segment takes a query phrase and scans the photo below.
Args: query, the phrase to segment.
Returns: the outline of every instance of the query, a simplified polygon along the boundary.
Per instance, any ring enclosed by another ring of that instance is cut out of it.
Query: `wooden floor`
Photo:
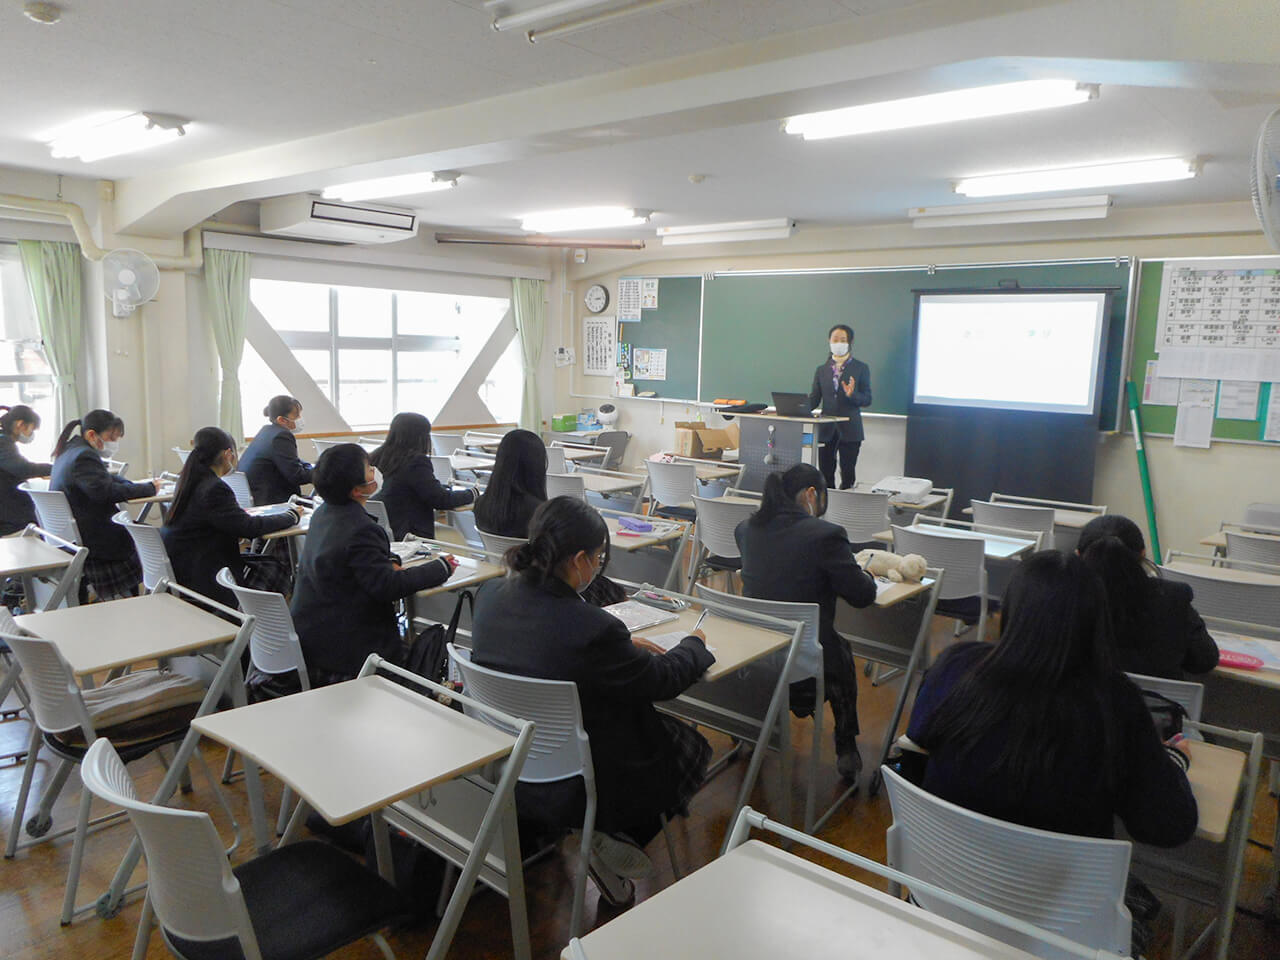
[[[140,908],[136,896],[113,920],[100,920],[92,912],[64,929],[58,920],[72,838],[68,837],[21,851],[0,868],[0,957],[23,960],[73,956],[87,960],[130,956]],[[571,904],[572,844],[566,841],[560,854],[540,861],[528,870],[529,910],[535,958],[555,958],[567,940]],[[692,801],[689,817],[672,824],[682,868],[701,867],[715,856],[726,829],[731,806],[746,765],[738,761],[713,780]],[[1280,958],[1280,928],[1253,915],[1263,912],[1270,853],[1251,843],[1231,956],[1239,958]],[[837,813],[821,834],[822,839],[884,862],[884,832],[891,819],[886,795],[869,798],[864,788]],[[508,957],[511,951],[505,901],[487,890],[473,897],[449,956],[455,958]],[[89,902],[104,890],[132,834],[126,823],[90,835],[79,900]],[[896,682],[875,689],[864,677],[861,681],[862,754],[871,767],[897,692]],[[395,932],[388,938],[401,959],[424,956],[434,928],[434,904],[423,904],[423,918],[415,928]],[[1259,792],[1251,837],[1269,846],[1275,828],[1276,800],[1263,787]],[[8,831],[22,770],[10,764],[0,767],[0,829]],[[673,882],[666,847],[659,838],[648,848],[660,872],[655,881],[639,883],[640,900]],[[777,809],[776,759],[769,758],[752,804],[766,812]],[[25,720],[0,723],[0,754],[24,747],[29,733]],[[824,752],[819,810],[839,793],[829,737]],[[233,858],[236,863],[248,858],[248,815],[242,783],[225,788],[246,833],[246,842]],[[55,829],[73,822],[79,780],[74,775],[55,810]],[[160,764],[152,757],[133,765],[144,794],[160,782]],[[1167,908],[1158,922],[1156,942],[1148,957],[1168,957],[1172,910]],[[792,727],[798,765],[808,755],[810,726],[808,720],[794,720]],[[208,811],[216,808],[208,786],[197,771],[194,794],[183,801]],[[605,923],[616,911],[598,902],[593,887],[588,886],[587,922]],[[346,958],[380,958],[371,941],[364,941],[336,955]],[[209,744],[204,750],[211,769],[221,770],[223,750]],[[148,958],[168,956],[157,935],[151,941]],[[279,801],[279,785],[267,779],[269,810]],[[221,810],[213,818],[225,837],[231,832]],[[40,763],[35,794],[53,765]],[[718,756],[727,745],[725,738],[710,735]],[[1206,910],[1191,910],[1196,927],[1209,917]],[[801,811],[802,794],[794,789],[793,810]],[[145,877],[144,865],[133,879]]]

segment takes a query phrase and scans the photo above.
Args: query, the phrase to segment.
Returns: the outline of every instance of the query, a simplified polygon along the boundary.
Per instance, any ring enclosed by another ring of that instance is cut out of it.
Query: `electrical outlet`
[[[554,363],[556,367],[561,367],[568,366],[574,363],[575,357],[574,348],[561,346],[557,348],[554,357]]]

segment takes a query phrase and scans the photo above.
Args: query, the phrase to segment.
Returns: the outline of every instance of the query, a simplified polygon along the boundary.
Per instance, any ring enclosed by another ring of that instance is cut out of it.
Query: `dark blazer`
[[[1146,628],[1138,637],[1116,637],[1116,665],[1125,672],[1182,680],[1186,673],[1197,674],[1210,672],[1218,663],[1219,652],[1202,619],[1192,605],[1193,591],[1189,584],[1152,577],[1149,593],[1144,604],[1141,598],[1133,598],[1131,602],[1142,603]]]
[[[411,568],[397,570],[398,560],[390,551],[388,535],[358,502],[348,500],[343,503],[324,503],[313,513],[296,579],[291,612],[309,670],[355,677],[370,652],[400,662],[400,636],[393,602],[443,582],[451,575],[447,562],[439,558]]]
[[[395,539],[402,540],[410,532],[423,537],[435,538],[435,511],[455,508],[474,502],[475,492],[469,489],[453,490],[442,485],[436,478],[429,458],[422,456],[410,460],[391,474],[384,473],[382,490],[372,498],[385,503]]]
[[[840,374],[841,389],[834,388],[830,359],[816,369],[809,397],[810,407],[817,407],[820,402],[822,415],[848,417],[847,421],[836,424],[825,424],[820,427],[819,441],[827,442],[838,436],[840,442],[859,442],[865,439],[860,409],[872,403],[871,373],[867,364],[849,355]],[[852,396],[846,396],[843,387],[852,379],[856,383]]]
[[[302,485],[311,481],[313,466],[299,458],[296,439],[290,431],[273,422],[262,427],[239,460],[239,469],[246,473],[255,505],[286,503],[290,496],[300,494]]]
[[[666,655],[654,655],[635,646],[624,623],[602,609],[585,603],[568,585],[556,577],[536,586],[520,575],[489,582],[478,592],[473,625],[474,662],[520,676],[574,681],[578,689],[584,725],[589,738],[602,817],[612,822],[636,822],[671,807],[677,789],[667,772],[672,744],[653,702],[672,699],[693,684],[715,660],[699,638],[688,636]]]
[[[477,501],[474,512],[477,527],[483,531],[501,536],[521,538],[528,537],[529,526],[533,514],[544,501],[527,494],[518,499],[506,516],[499,516],[493,508],[493,501],[482,494]]]
[[[112,475],[108,470],[99,452],[78,435],[71,440],[62,454],[56,458],[52,466],[50,489],[65,493],[84,545],[90,550],[90,560],[103,561],[122,560],[137,557],[132,539],[124,527],[112,522],[111,518],[118,511],[117,504],[134,498],[152,496],[157,492],[152,482],[132,483]]]
[[[24,492],[17,489],[19,484],[33,477],[40,477],[50,475],[52,464],[31,462],[22,456],[14,439],[6,434],[0,433],[0,536],[23,530],[27,524],[38,522],[32,499]]]
[[[216,583],[216,574],[225,566],[238,575],[240,556],[239,541],[290,527],[295,521],[287,514],[253,517],[240,508],[230,487],[211,472],[195,480],[195,487],[176,520],[163,525],[161,534],[178,583],[233,608],[237,605],[232,592]]]
[[[858,565],[844,528],[808,514],[797,506],[789,506],[775,515],[769,523],[756,527],[750,519],[740,522],[735,531],[735,538],[742,555],[742,576],[745,595],[763,599],[794,602],[816,602],[820,609],[820,641],[824,646],[839,641],[833,626],[836,598],[841,597],[855,607],[866,607],[875,601],[875,580]]]

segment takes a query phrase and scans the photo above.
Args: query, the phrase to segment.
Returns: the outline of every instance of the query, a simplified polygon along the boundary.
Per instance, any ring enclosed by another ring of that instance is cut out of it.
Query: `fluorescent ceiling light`
[[[146,112],[136,112],[104,121],[100,118],[84,123],[61,128],[55,137],[49,137],[50,154],[55,158],[77,157],[87,163],[113,156],[135,152],[169,142],[185,135],[188,121],[170,115]]]
[[[1065,198],[1050,198],[1039,200],[1025,200],[910,208],[907,212],[915,228],[927,228],[1091,219],[1101,219],[1107,217],[1111,202],[1109,194]]]
[[[547,233],[642,225],[648,221],[650,213],[630,208],[600,206],[567,209],[526,214],[521,216],[522,229],[532,232]]]
[[[457,185],[457,174],[446,175],[428,171],[424,172],[350,182],[326,187],[322,193],[322,198],[353,202],[377,198],[406,196],[449,189]]]
[[[1045,79],[978,87],[800,115],[785,120],[784,131],[811,140],[917,127],[950,122],[1019,113],[1080,103],[1098,97],[1098,86],[1060,79]]]
[[[1198,174],[1198,165],[1194,160],[1183,158],[1158,158],[1043,170],[1013,172],[961,179],[955,184],[955,192],[967,196],[995,196],[1060,191],[1190,179]]]
[[[658,237],[662,238],[663,245],[687,245],[772,239],[785,239],[791,237],[795,224],[789,217],[763,220],[730,222],[698,225],[658,227],[656,231]]]

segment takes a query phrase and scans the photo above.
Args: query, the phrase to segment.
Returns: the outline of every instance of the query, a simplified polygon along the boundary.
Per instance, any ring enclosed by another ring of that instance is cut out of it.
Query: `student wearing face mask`
[[[38,522],[31,498],[17,486],[30,478],[48,476],[53,464],[29,461],[20,451],[18,444],[30,444],[42,419],[31,407],[24,405],[12,407],[0,405],[0,410],[6,411],[0,417],[0,535],[7,535],[21,531],[29,524]]]
[[[156,481],[129,482],[110,473],[103,460],[116,457],[124,430],[123,421],[109,410],[97,409],[89,412],[82,419],[70,421],[63,429],[54,448],[50,489],[64,493],[77,524],[82,543],[90,550],[83,572],[83,582],[93,587],[99,600],[135,595],[142,578],[142,570],[131,538],[126,530],[111,520],[121,502],[141,497],[153,496],[157,489]]]
[[[841,597],[854,607],[866,607],[876,600],[875,580],[858,565],[844,528],[819,518],[826,512],[826,486],[822,474],[810,464],[797,464],[784,472],[770,474],[765,481],[760,509],[738,525],[734,535],[741,552],[744,592],[747,596],[776,601],[817,603],[819,607],[819,638],[823,651],[825,697],[832,705],[838,773],[849,782],[855,782],[863,764],[855,742],[858,733],[856,668],[850,648],[833,629],[836,597]],[[817,686],[812,679],[791,685],[791,709],[798,717],[812,714]]]
[[[366,450],[349,442],[329,448],[320,457],[314,471],[314,485],[323,502],[312,515],[296,579],[290,610],[314,687],[354,678],[371,652],[398,663],[402,658],[402,646],[394,602],[447,580],[458,563],[450,554],[404,569],[391,551],[388,535],[365,509],[366,502],[377,490],[377,481]]]
[[[854,485],[856,465],[864,435],[860,410],[872,403],[871,375],[867,364],[851,356],[854,333],[850,325],[838,324],[830,329],[828,336],[830,358],[816,369],[809,397],[810,408],[821,406],[822,415],[849,418],[843,422],[822,425],[819,429],[819,464],[828,488],[835,488],[835,471],[838,457],[841,471],[840,489],[849,489]]]
[[[586,603],[581,596],[599,572],[608,548],[608,528],[599,514],[582,500],[562,496],[546,501],[533,513],[528,541],[507,552],[508,578],[492,581],[478,592],[473,625],[473,662],[511,674],[576,683],[584,727],[589,737],[598,798],[597,835],[589,861],[589,872],[605,900],[616,905],[628,903],[635,891],[628,877],[643,876],[650,865],[641,848],[660,832],[660,815],[681,810],[701,784],[711,750],[705,739],[690,726],[658,712],[652,704],[675,697],[694,683],[716,659],[705,647],[705,636],[696,629],[669,652],[631,636],[624,624],[605,610]],[[581,825],[584,807],[580,782],[519,785],[516,801],[522,818],[544,829]]]
[[[302,431],[305,425],[300,402],[293,397],[282,395],[272,398],[263,411],[269,422],[260,429],[240,459],[240,469],[246,474],[254,505],[278,504],[287,502],[291,496],[300,494],[302,485],[311,482],[313,465],[300,459],[295,434]]]

